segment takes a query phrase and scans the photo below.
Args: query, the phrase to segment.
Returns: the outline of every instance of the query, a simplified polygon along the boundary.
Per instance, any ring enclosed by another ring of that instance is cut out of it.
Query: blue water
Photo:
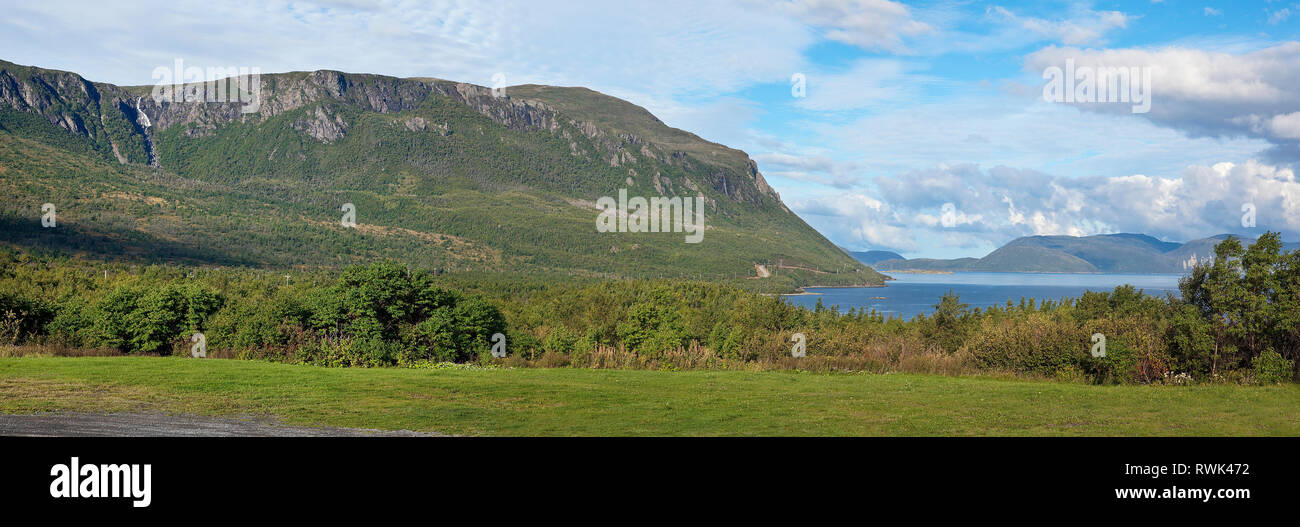
[[[1178,295],[1177,285],[1181,274],[1074,274],[960,272],[949,274],[886,273],[894,278],[883,288],[806,288],[807,295],[791,295],[783,297],[790,303],[812,308],[820,298],[826,307],[837,306],[842,313],[852,308],[873,309],[887,316],[908,318],[921,313],[930,313],[943,294],[950,290],[959,295],[961,301],[973,307],[983,308],[995,305],[1005,305],[1008,300],[1018,304],[1021,298],[1034,298],[1039,302],[1079,296],[1086,291],[1112,291],[1117,285],[1130,284],[1150,295],[1163,297],[1166,292]]]

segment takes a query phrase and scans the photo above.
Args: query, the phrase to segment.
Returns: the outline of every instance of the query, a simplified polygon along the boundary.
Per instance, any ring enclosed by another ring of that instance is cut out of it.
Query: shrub
[[[161,287],[119,287],[103,297],[95,306],[96,311],[94,329],[99,344],[116,348],[128,353],[155,353],[171,347],[175,342],[201,330],[203,322],[221,306],[222,298],[214,292],[195,284],[171,284]]]
[[[1092,363],[1093,381],[1099,384],[1109,384],[1130,382],[1136,379],[1138,359],[1137,353],[1122,340],[1117,338],[1112,338],[1107,341],[1105,356],[1094,358],[1090,356]]]
[[[546,353],[570,354],[573,350],[574,346],[578,339],[562,324],[551,329],[542,343],[542,350]]]
[[[556,368],[568,366],[570,362],[568,355],[551,351],[546,351],[537,361],[537,366],[545,368]]]
[[[1060,370],[1082,365],[1088,356],[1088,333],[1071,321],[1052,317],[1042,313],[1031,313],[1018,318],[998,320],[985,319],[979,331],[969,342],[969,349],[976,364],[983,368],[1053,377]]]
[[[40,301],[28,298],[0,290],[0,344],[17,344],[29,338],[45,332],[47,324],[54,318],[54,310]]]
[[[1197,375],[1209,374],[1213,364],[1215,347],[1211,324],[1202,317],[1200,312],[1193,306],[1188,304],[1179,304],[1175,309],[1165,337],[1174,360],[1174,368]]]
[[[1294,361],[1286,359],[1272,349],[1268,349],[1252,360],[1254,381],[1259,384],[1276,384],[1289,381],[1294,375]]]
[[[628,349],[654,354],[684,346],[689,336],[682,322],[680,314],[674,307],[646,302],[633,305],[629,310],[626,319],[617,325],[617,332],[620,340]]]

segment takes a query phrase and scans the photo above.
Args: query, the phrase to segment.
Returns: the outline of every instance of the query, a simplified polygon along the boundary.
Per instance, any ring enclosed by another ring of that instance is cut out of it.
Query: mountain
[[[865,264],[874,266],[878,261],[897,259],[903,259],[903,257],[897,253],[889,251],[876,250],[862,252],[850,251],[850,254],[859,261]]]
[[[401,78],[323,70],[261,75],[258,103],[155,100],[152,86],[122,86],[88,81],[75,73],[0,62],[0,236],[0,243],[21,249],[74,253],[99,258],[262,267],[335,267],[384,257],[436,270],[622,277],[683,277],[742,280],[755,274],[755,263],[779,261],[794,271],[779,273],[784,285],[879,284],[884,276],[855,261],[791,212],[745,153],[668,126],[641,107],[583,88],[526,85],[506,88],[502,97],[485,87],[431,78]],[[617,198],[621,188],[630,196],[701,197],[706,225],[701,243],[686,243],[684,233],[596,232],[600,197]],[[39,220],[44,203],[56,205],[57,228],[44,229]],[[345,203],[353,206],[356,228],[342,226]],[[181,94],[203,87],[187,83]]]
[[[1162,241],[1144,234],[1121,233],[1080,237],[1068,236],[1028,236],[1015,239],[982,258],[962,258],[950,260],[920,259],[897,259],[877,261],[873,265],[882,271],[915,270],[948,271],[1000,272],[1143,273],[1180,273],[1185,271],[1188,263],[1211,257],[1214,245],[1226,238],[1226,234],[1180,243]],[[1290,250],[1300,248],[1300,243],[1286,243],[1283,249]]]

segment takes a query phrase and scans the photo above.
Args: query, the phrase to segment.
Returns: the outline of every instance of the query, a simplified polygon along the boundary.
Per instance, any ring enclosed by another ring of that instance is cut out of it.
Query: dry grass
[[[70,347],[59,344],[28,344],[20,345],[6,344],[0,346],[0,358],[41,357],[104,357],[123,356],[123,353],[116,349],[108,348],[82,348]]]
[[[144,387],[84,383],[25,378],[0,378],[0,400],[8,401],[5,411],[13,413],[24,413],[54,411],[136,412],[157,410],[165,407],[161,398]]]

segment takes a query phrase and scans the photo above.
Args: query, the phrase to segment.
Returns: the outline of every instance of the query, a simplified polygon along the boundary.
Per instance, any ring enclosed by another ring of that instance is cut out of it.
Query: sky
[[[36,3],[4,0],[6,15],[0,19],[0,59],[75,72],[95,81],[151,85],[153,70],[182,58],[187,65],[259,67],[263,73],[325,69],[403,76],[428,76],[486,85],[544,84],[588,87],[644,106],[668,124],[747,152],[793,211],[835,243],[851,250],[892,250],[909,257],[946,258],[983,255],[1018,236],[1139,232],[1172,242],[1226,233],[1254,236],[1273,229],[1290,242],[1300,237],[1300,5],[1294,1],[1199,2],[1135,0],[1130,2],[807,0],[665,0],[654,2],[433,0],[273,2],[140,0],[127,10],[92,1],[44,0]],[[1148,107],[1129,101],[1091,101],[1084,74],[1068,76],[1068,100],[1049,90],[1054,68],[1061,72],[1126,68]]]

